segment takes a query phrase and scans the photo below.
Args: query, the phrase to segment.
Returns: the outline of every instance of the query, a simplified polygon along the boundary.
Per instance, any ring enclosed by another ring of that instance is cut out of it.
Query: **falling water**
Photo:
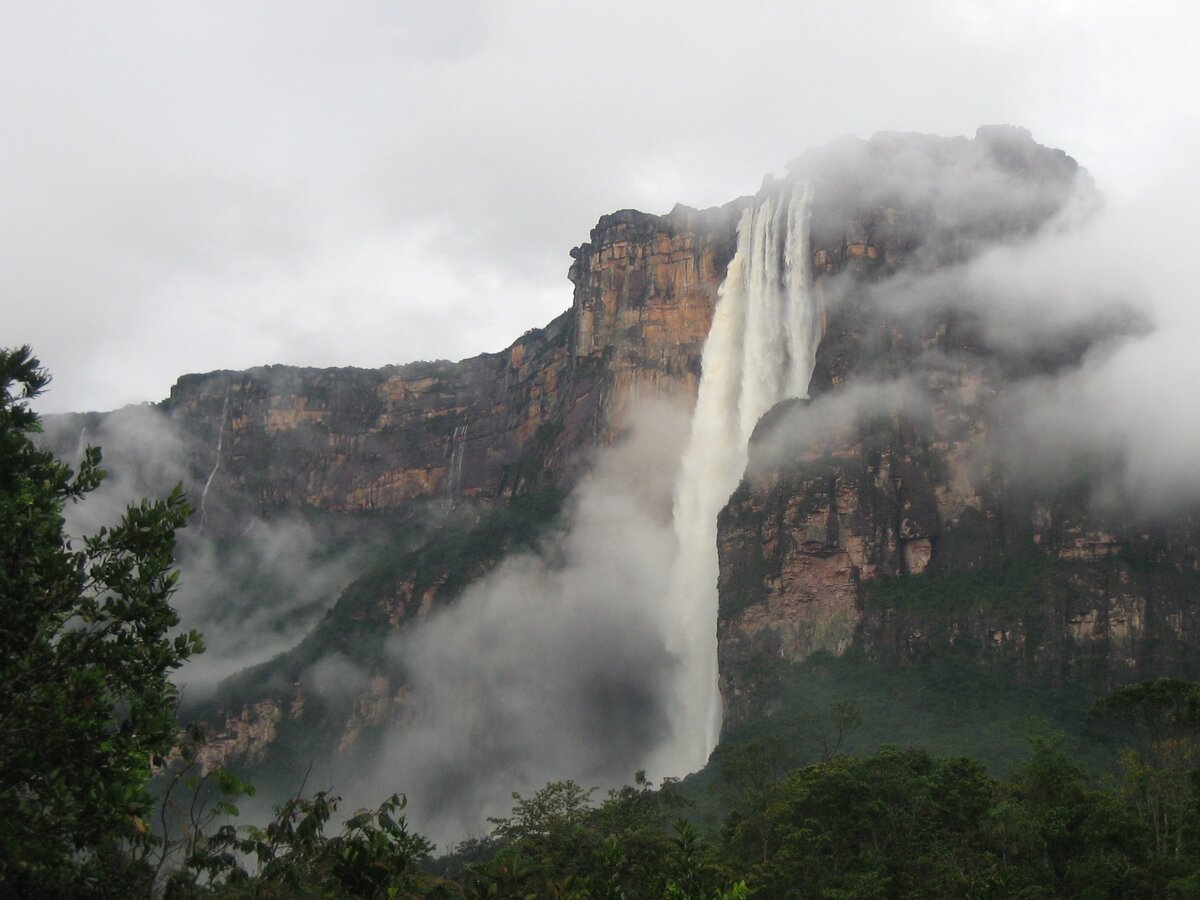
[[[667,602],[679,625],[672,650],[682,663],[681,717],[673,729],[679,737],[663,767],[681,773],[701,767],[716,744],[721,724],[721,704],[717,686],[716,638],[718,563],[716,545],[717,516],[744,474],[749,436],[761,416],[781,399],[806,396],[820,334],[810,284],[808,234],[811,187],[796,183],[788,195],[766,198],[743,212],[738,228],[738,246],[722,286],[704,349],[697,403],[674,494],[674,524],[679,546]]]
[[[450,459],[448,468],[447,485],[447,497],[443,504],[444,510],[448,512],[454,508],[461,485],[461,477],[466,438],[468,426],[464,424],[456,427],[452,438]]]
[[[199,528],[202,532],[207,522],[207,509],[206,504],[208,492],[220,466],[223,438],[225,428],[228,415],[229,391],[227,390],[223,403],[215,453],[215,463],[206,480],[202,490],[200,504],[200,521]]]

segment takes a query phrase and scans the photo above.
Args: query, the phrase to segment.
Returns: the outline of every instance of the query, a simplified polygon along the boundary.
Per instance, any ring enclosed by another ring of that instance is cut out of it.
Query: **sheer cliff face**
[[[963,282],[940,276],[992,241],[1016,242],[1037,229],[1037,210],[1031,215],[979,216],[974,231],[939,227],[937,212],[918,214],[922,243],[898,254],[904,240],[865,232],[836,260],[814,241],[817,287],[826,301],[826,325],[807,401],[788,401],[763,418],[753,440],[747,476],[719,518],[720,565],[719,658],[727,727],[737,725],[755,710],[757,692],[787,668],[821,651],[840,655],[852,648],[874,660],[905,664],[952,650],[1018,678],[1083,679],[1102,688],[1138,677],[1199,674],[1189,649],[1200,636],[1195,600],[1200,597],[1200,530],[1188,514],[1150,521],[1117,502],[1105,501],[1103,461],[1060,484],[1039,483],[1024,471],[1035,463],[1011,443],[1012,396],[1038,379],[1073,370],[1091,347],[1140,325],[1133,316],[1092,324],[1050,345],[1000,337],[995,312]],[[1030,178],[1040,186],[1061,162],[1053,157],[1031,158]],[[886,225],[915,218],[890,209],[866,220]],[[1038,193],[1065,203],[1066,194]],[[875,260],[906,263],[892,269]]]
[[[797,435],[796,429],[829,427],[816,401],[780,408],[762,425],[747,477],[719,518],[720,569],[719,658],[727,727],[741,723],[754,707],[755,693],[779,673],[779,665],[802,661],[820,650],[839,655],[852,648],[875,660],[904,664],[949,651],[965,654],[987,668],[1045,682],[1076,678],[1103,688],[1139,677],[1200,675],[1190,649],[1200,637],[1196,600],[1200,595],[1200,533],[1192,516],[1150,523],[1119,512],[1095,509],[1082,483],[1046,491],[1031,490],[989,447],[995,430],[1001,428],[1005,380],[995,377],[994,361],[973,351],[955,355],[947,331],[937,327],[925,335],[924,345],[956,360],[948,370],[927,371],[913,358],[918,409],[873,413],[868,421],[844,422],[827,435]],[[837,386],[850,391],[853,378]]]
[[[423,499],[449,505],[468,499],[486,504],[540,482],[568,486],[580,472],[581,451],[618,433],[630,400],[643,395],[689,396],[694,393],[702,347],[719,287],[734,247],[737,205],[701,212],[680,207],[667,217],[626,211],[603,217],[587,242],[574,250],[569,276],[576,286],[572,309],[543,329],[532,329],[505,351],[456,362],[419,363],[377,370],[269,368],[186,376],[174,388],[164,409],[187,431],[198,450],[197,478],[202,484],[212,470],[210,509],[224,511],[230,527],[245,513],[304,508],[349,512],[402,510]]]
[[[241,513],[310,508],[340,512],[396,511],[421,498],[451,504],[464,499],[487,499],[519,489],[524,481],[557,462],[558,443],[592,427],[599,390],[598,376],[572,378],[566,319],[562,317],[543,330],[526,335],[503,353],[482,355],[456,364],[437,362],[374,370],[323,370],[280,367],[185,377],[178,382],[165,406],[171,418],[190,434],[192,445],[211,448],[206,463],[212,467],[210,507],[220,504],[235,520]],[[571,435],[548,435],[550,421],[567,423]]]
[[[812,186],[810,253],[823,329],[807,401],[788,401],[768,413],[754,433],[747,476],[719,518],[719,662],[727,724],[747,714],[757,690],[789,661],[856,648],[878,659],[907,661],[954,646],[1019,676],[1119,680],[1156,671],[1185,672],[1200,628],[1187,598],[1198,598],[1197,530],[1189,519],[1151,527],[1112,508],[1099,513],[1079,484],[1036,486],[1018,477],[1020,460],[998,452],[1013,388],[1032,376],[1069,369],[1095,343],[1138,323],[1118,318],[1049,346],[998,340],[993,312],[955,280],[936,282],[989,247],[1033,236],[1069,204],[1089,200],[1088,181],[1073,161],[1015,129],[994,128],[970,140],[895,134],[842,142],[800,158],[771,193],[800,178]],[[752,197],[715,209],[654,216],[627,210],[605,216],[572,256],[573,307],[543,329],[533,329],[500,354],[374,370],[261,369],[186,376],[163,407],[187,436],[209,531],[234,537],[248,517],[291,511],[331,513],[363,530],[407,516],[450,523],[440,537],[471,542],[445,514],[464,505],[469,527],[491,528],[485,512],[511,512],[546,488],[567,489],[586,471],[589,449],[615,439],[634,400],[645,397],[694,398],[718,291],[737,246],[736,221]],[[335,708],[314,703],[300,675],[314,660],[302,646],[241,679],[211,761],[234,758],[271,764],[280,735],[324,734],[329,753],[346,753],[411,715],[403,674],[371,668],[369,686]],[[368,649],[390,630],[413,628],[511,550],[514,534],[497,527],[469,550],[409,546],[350,588],[305,644],[323,650],[348,648],[369,669]],[[918,289],[928,275],[941,287],[932,297]]]
[[[568,273],[576,288],[572,313],[575,322],[574,351],[576,359],[610,372],[612,399],[608,419],[616,424],[630,401],[639,396],[656,395],[693,397],[699,375],[701,354],[725,271],[736,247],[736,221],[744,201],[736,201],[721,208],[699,211],[678,207],[668,216],[658,217],[627,210],[602,217],[587,243],[571,251],[575,262]]]
[[[539,481],[569,486],[584,465],[579,450],[613,439],[633,398],[649,396],[695,397],[701,355],[721,282],[736,247],[736,219],[751,197],[703,212],[681,207],[662,217],[627,210],[602,217],[587,242],[572,251],[573,307],[545,328],[531,330],[506,350],[453,362],[418,363],[375,370],[270,368],[185,376],[163,406],[195,446],[196,482],[209,482],[209,526],[233,530],[246,513],[308,508],[341,512],[401,511],[417,500],[491,502]],[[999,129],[973,140],[885,134],[868,142],[846,140],[794,162],[795,173],[816,183],[812,233],[814,272],[886,272],[914,257],[929,263],[960,256],[996,236],[1033,230],[1069,196],[1076,172],[1074,162],[1013,130]],[[1016,176],[996,181],[994,162],[999,156]],[[989,208],[988,218],[965,213],[978,205]]]

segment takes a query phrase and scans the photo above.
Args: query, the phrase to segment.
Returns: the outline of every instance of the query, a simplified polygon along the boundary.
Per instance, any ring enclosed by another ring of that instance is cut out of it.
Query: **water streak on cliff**
[[[200,522],[199,527],[202,531],[207,523],[207,499],[209,491],[221,463],[222,446],[228,417],[229,393],[227,389],[222,407],[221,416],[215,453],[214,465],[207,478],[202,489],[200,505]]]
[[[454,508],[460,497],[462,482],[462,467],[468,426],[464,424],[456,427],[452,438],[451,451],[446,482],[447,495],[443,505],[445,511],[449,511]]]
[[[777,402],[788,397],[806,396],[820,334],[809,273],[809,225],[811,187],[796,183],[789,193],[764,197],[754,208],[745,210],[738,225],[738,248],[721,288],[710,331],[705,344],[697,403],[674,497],[674,524],[679,546],[668,597],[669,612],[680,625],[670,648],[680,661],[680,713],[674,725],[674,745],[662,755],[661,766],[675,775],[701,768],[717,742],[721,721],[721,703],[717,687],[716,624],[718,564],[716,546],[716,517],[740,481],[747,462],[747,444],[758,419]]]

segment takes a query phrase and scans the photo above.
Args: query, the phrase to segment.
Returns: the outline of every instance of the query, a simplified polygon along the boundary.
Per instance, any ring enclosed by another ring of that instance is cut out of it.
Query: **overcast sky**
[[[752,191],[804,149],[847,133],[901,130],[970,135],[980,123],[1012,122],[1076,157],[1116,201],[1155,191],[1200,157],[1200,7],[1188,2],[879,2],[675,3],[331,2],[77,3],[0,1],[0,283],[4,346],[30,342],[55,379],[42,411],[101,409],[165,397],[179,374],[272,363],[375,366],[497,350],[569,306],[568,256],[601,214],[626,206],[664,213],[676,202],[706,207]]]

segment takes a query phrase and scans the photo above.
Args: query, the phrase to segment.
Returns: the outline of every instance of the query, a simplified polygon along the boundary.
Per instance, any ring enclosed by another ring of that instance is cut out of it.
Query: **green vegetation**
[[[412,585],[412,595],[417,596],[435,586],[441,602],[452,600],[509,552],[535,549],[544,530],[560,511],[564,497],[560,490],[543,488],[519,494],[476,515],[462,515],[428,531],[414,548],[412,530],[395,530],[377,543],[360,576],[347,589],[329,615],[331,621],[345,623],[359,616],[380,598],[394,592],[395,583],[401,581]]]
[[[979,571],[957,572],[919,577],[905,575],[880,577],[864,582],[861,588],[864,610],[885,609],[946,612],[978,606],[998,611],[1022,611],[1037,607],[1044,593],[1047,576],[1064,565],[1046,554],[1035,550],[1011,556],[998,565]]]
[[[213,834],[200,836],[182,865],[167,877],[164,894],[172,900],[206,897],[245,898],[367,898],[438,896],[442,879],[427,875],[419,866],[433,848],[424,838],[410,831],[404,817],[396,814],[406,806],[403,796],[392,795],[375,810],[361,810],[346,820],[339,835],[326,837],[325,828],[339,806],[339,798],[320,791],[310,799],[294,796],[276,809],[276,818],[265,827],[224,825]]]
[[[7,897],[328,898],[592,898],[730,900],[734,898],[1105,897],[1200,897],[1200,684],[1168,679],[1131,683],[1090,704],[1084,686],[1022,684],[980,665],[975,653],[953,649],[888,666],[854,652],[765,668],[747,724],[731,732],[700,777],[653,787],[642,773],[595,804],[594,789],[556,780],[527,798],[516,793],[511,815],[492,820],[492,831],[435,860],[431,843],[408,826],[401,794],[337,821],[339,799],[325,791],[288,798],[265,826],[236,824],[238,800],[254,791],[228,772],[202,770],[203,735],[178,726],[170,674],[203,646],[195,633],[173,636],[174,538],[190,511],[180,492],[130,508],[117,525],[76,541],[65,533],[65,504],[84,500],[102,479],[99,450],[88,449],[77,473],[32,443],[40,424],[27,403],[48,381],[28,349],[0,352],[0,796],[0,893]],[[452,595],[508,551],[533,545],[560,508],[561,495],[533,491],[470,521],[442,527],[400,548],[406,578]],[[987,572],[918,579],[882,579],[867,590],[866,602],[897,611],[959,610],[977,602],[999,610],[1044,594],[1072,565],[1019,557]],[[148,787],[153,767],[160,770],[163,795],[156,816]],[[363,578],[381,577],[393,548],[384,547]],[[1052,726],[1024,724],[1031,713],[1054,719]],[[363,612],[349,592],[342,613]]]
[[[682,816],[688,803],[673,781],[654,790],[641,773],[596,805],[590,791],[571,781],[552,782],[528,798],[515,793],[512,815],[493,820],[489,836],[462,844],[451,855],[432,861],[429,845],[392,814],[402,802],[394,796],[382,810],[352,817],[340,838],[322,836],[332,799],[320,794],[311,801],[288,801],[267,829],[226,827],[209,839],[174,878],[193,897],[301,896],[305,897],[604,898],[735,898],[1114,897],[1192,897],[1200,883],[1200,685],[1159,680],[1126,687],[1092,708],[1093,723],[1121,731],[1131,743],[1122,750],[1121,776],[1097,786],[1059,735],[1037,726],[1025,734],[1023,756],[999,777],[976,759],[885,745],[869,755],[843,756],[839,743],[863,721],[854,706],[839,703],[828,716],[823,759],[797,768],[780,764],[788,749],[778,740],[743,744],[716,763],[726,814],[702,830]],[[252,871],[226,853],[233,846],[247,855]]]
[[[160,762],[176,742],[175,691],[169,675],[202,646],[196,633],[168,636],[179,620],[167,601],[176,585],[173,556],[176,529],[183,527],[190,511],[178,486],[165,500],[131,507],[117,525],[75,541],[65,533],[64,506],[84,499],[103,480],[100,451],[89,447],[77,472],[36,447],[31,438],[41,426],[28,404],[50,380],[26,346],[14,351],[0,351],[0,805],[0,882],[13,896],[36,888],[40,896],[96,876],[114,842],[133,839],[146,828],[143,818],[152,806],[146,787],[152,761]]]
[[[852,650],[840,657],[819,652],[801,664],[764,665],[762,686],[754,692],[754,703],[728,731],[706,769],[684,780],[679,789],[694,803],[693,820],[711,827],[729,810],[720,800],[722,770],[727,756],[739,754],[744,747],[766,744],[774,748],[774,767],[789,769],[821,761],[838,741],[838,729],[828,712],[846,704],[858,710],[859,725],[841,735],[840,752],[865,756],[888,744],[922,747],[938,755],[971,757],[998,775],[1025,753],[1024,730],[1031,717],[1041,720],[1067,735],[1066,750],[1094,776],[1114,771],[1113,736],[1089,729],[1089,708],[1096,693],[1076,683],[1058,685],[1016,680],[1004,672],[989,672],[966,654],[946,653],[903,665],[879,662]]]

